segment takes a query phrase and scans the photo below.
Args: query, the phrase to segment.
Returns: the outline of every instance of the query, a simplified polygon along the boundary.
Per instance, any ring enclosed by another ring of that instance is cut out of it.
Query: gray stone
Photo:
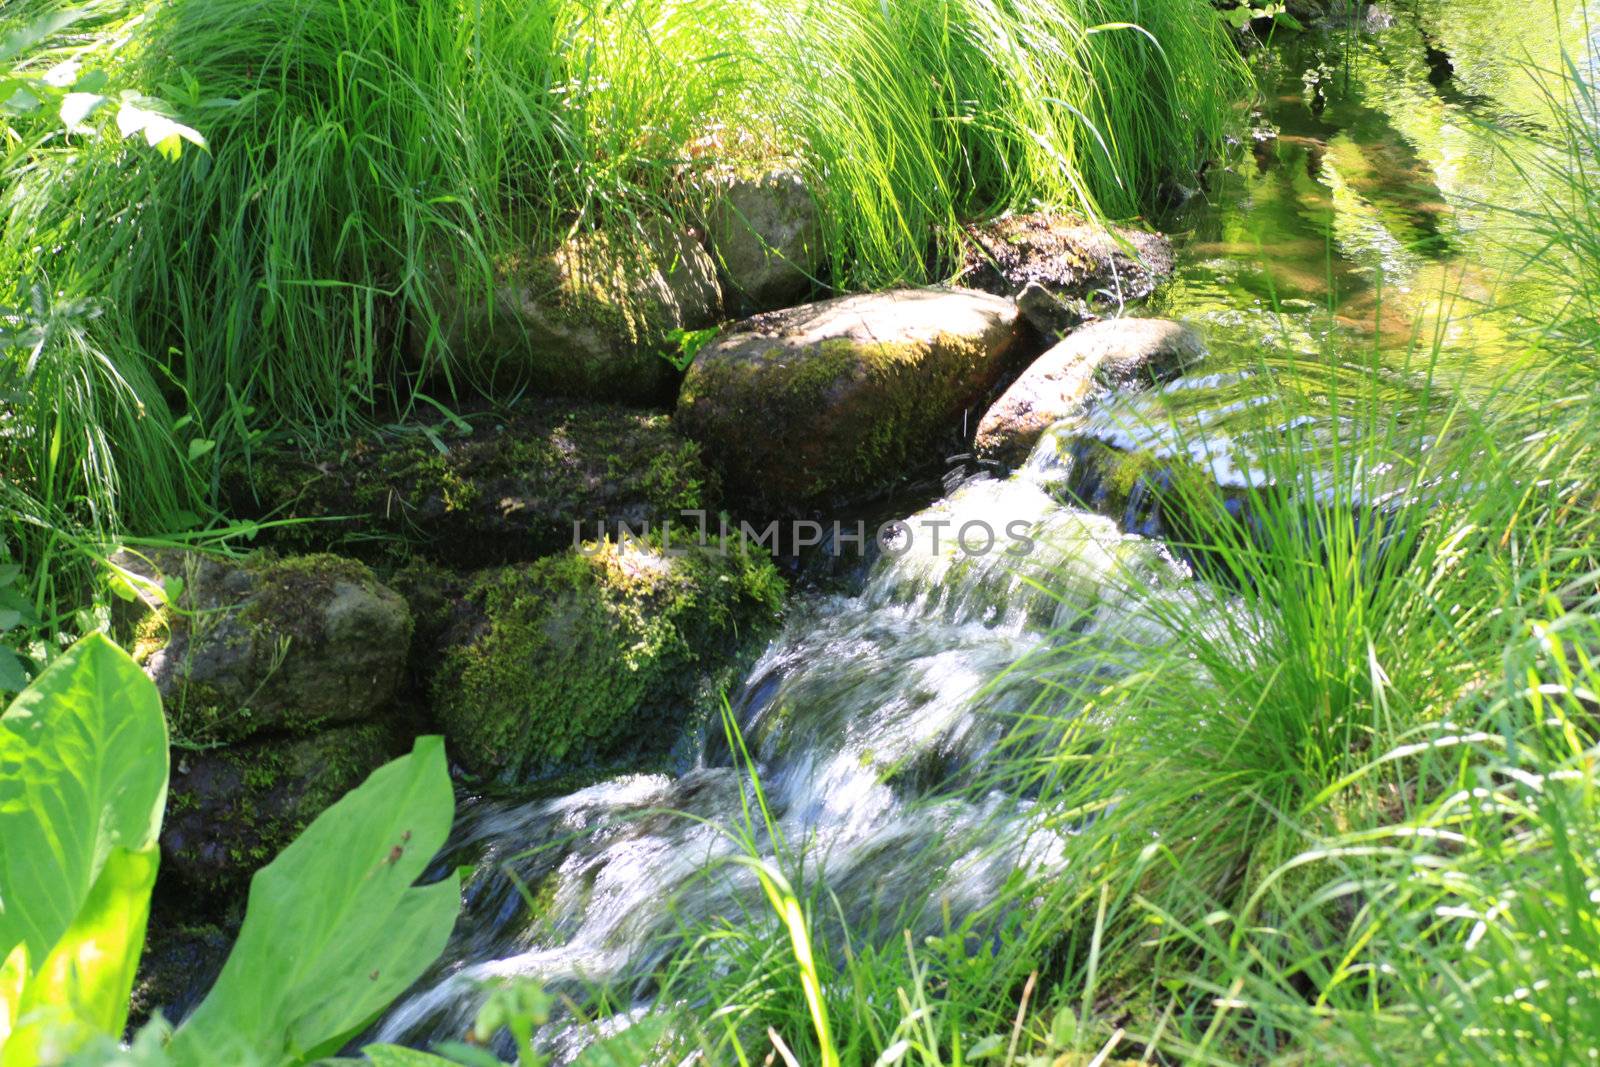
[[[1006,216],[968,229],[968,250],[960,282],[985,291],[1017,296],[1020,311],[1031,325],[1048,336],[1058,334],[1091,317],[1096,306],[1114,307],[1149,296],[1174,267],[1171,244],[1159,234],[1128,228],[1103,226],[1057,212],[1040,212]]]
[[[717,265],[731,313],[744,315],[791,306],[810,295],[825,264],[820,215],[815,200],[802,178],[791,171],[776,171],[753,178],[734,177],[715,185],[706,215],[706,243]]]
[[[714,262],[693,234],[663,221],[628,236],[590,235],[572,240],[554,252],[498,264],[493,294],[474,293],[471,286],[456,285],[443,290],[456,309],[446,316],[445,340],[456,365],[481,383],[502,391],[525,388],[534,395],[640,401],[659,400],[669,396],[678,373],[663,355],[673,353],[675,331],[701,329],[721,318],[721,292]]]
[[[727,493],[784,510],[859,495],[880,485],[995,384],[1016,337],[1017,311],[1010,299],[959,289],[905,289],[840,298],[755,317],[739,324],[701,351],[684,382],[675,419],[680,429],[703,446],[706,459],[720,470]]]
[[[977,429],[974,447],[981,458],[1012,465],[1020,464],[1046,429],[1055,423],[1081,413],[1098,383],[1156,382],[1175,376],[1204,355],[1204,343],[1195,331],[1181,323],[1159,319],[1118,319],[1099,322],[1079,329],[1037,359],[986,412]]]
[[[184,553],[162,553],[154,561],[119,556],[119,564],[146,577],[183,583],[174,605],[149,603],[144,617],[134,624],[134,654],[159,688],[174,740],[192,748],[229,744],[260,736],[302,736],[329,725],[368,722],[382,715],[395,700],[405,673],[413,620],[403,598],[379,583],[365,565],[333,555],[254,557],[242,562]]]

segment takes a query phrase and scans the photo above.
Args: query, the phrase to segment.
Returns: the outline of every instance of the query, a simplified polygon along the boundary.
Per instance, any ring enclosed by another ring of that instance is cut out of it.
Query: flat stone
[[[1098,384],[1129,384],[1167,380],[1204,356],[1204,342],[1194,330],[1180,323],[1159,319],[1119,319],[1100,321],[1075,331],[1036,360],[986,412],[976,431],[975,448],[981,458],[1012,465],[1020,464],[1049,426],[1082,413]]]

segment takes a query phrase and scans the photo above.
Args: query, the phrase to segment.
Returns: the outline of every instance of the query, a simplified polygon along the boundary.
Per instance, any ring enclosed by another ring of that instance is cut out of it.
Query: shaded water
[[[1576,4],[1555,5],[1534,20],[1505,0],[1420,0],[1256,53],[1266,99],[1241,130],[1241,152],[1179,213],[1180,271],[1150,310],[1201,326],[1212,352],[1204,366],[1162,390],[1106,396],[1085,422],[1046,439],[1022,471],[1005,481],[982,476],[911,520],[1022,522],[1035,550],[968,557],[951,548],[880,560],[859,595],[803,598],[732,702],[732,716],[749,747],[750,767],[714,737],[688,774],[621,777],[555,800],[464,802],[449,861],[476,864],[459,930],[442,963],[379,1024],[378,1039],[424,1045],[468,1029],[486,979],[530,975],[576,995],[604,985],[625,1018],[655,1001],[661,971],[691,931],[720,919],[772,925],[753,873],[732,857],[782,855],[828,885],[851,929],[930,932],[993,901],[1013,871],[1059,862],[1060,840],[1031,821],[1026,795],[985,777],[985,764],[1010,720],[1036,706],[1043,682],[1014,666],[1052,649],[1051,671],[1087,678],[1116,669],[1106,650],[1153,641],[1113,577],[1130,566],[1182,592],[1184,574],[1159,545],[1068,502],[1075,479],[1074,434],[1152,450],[1189,451],[1224,484],[1259,485],[1266,476],[1256,458],[1285,443],[1331,436],[1344,403],[1366,432],[1387,434],[1398,471],[1428,448],[1429,376],[1459,377],[1488,390],[1507,367],[1505,320],[1461,313],[1461,303],[1500,297],[1537,315],[1538,292],[1515,274],[1515,231],[1497,207],[1516,206],[1517,159],[1537,150],[1541,82],[1519,60],[1554,68],[1562,48],[1584,51],[1584,22]],[[771,818],[759,814],[752,775],[759,781]]]

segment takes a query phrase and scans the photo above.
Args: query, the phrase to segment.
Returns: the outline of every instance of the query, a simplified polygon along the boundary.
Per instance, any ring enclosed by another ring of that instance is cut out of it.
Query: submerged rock
[[[311,736],[289,739],[274,737],[216,749],[175,753],[167,808],[161,836],[163,879],[175,879],[190,890],[225,894],[242,890],[253,872],[271,860],[323,811],[404,748],[387,724],[369,723],[329,728]]]
[[[259,453],[251,469],[235,471],[226,494],[234,515],[319,521],[271,529],[267,536],[296,547],[331,548],[367,556],[417,551],[455,566],[481,566],[530,559],[572,546],[576,522],[592,537],[596,524],[655,525],[684,511],[717,507],[715,479],[703,462],[699,446],[674,432],[668,416],[611,405],[546,403],[525,404],[510,413],[468,416],[471,426],[429,434],[371,434],[353,438],[336,448]]]
[[[738,680],[722,669],[777,616],[783,586],[769,559],[729,547],[725,556],[714,546],[663,550],[658,545],[630,539],[626,544],[600,543],[525,565],[488,570],[473,577],[454,605],[430,689],[433,713],[444,729],[452,758],[473,773],[509,780],[556,769],[565,762],[594,759],[655,740],[668,741],[689,710]]]
[[[840,298],[754,317],[739,324],[701,351],[684,382],[675,424],[705,447],[708,460],[718,468],[730,493],[766,506],[789,509],[836,498],[859,496],[893,476],[908,458],[996,383],[1016,336],[1016,307],[1008,298],[958,289],[908,289]]]
[[[1169,379],[1204,356],[1204,342],[1194,330],[1180,323],[1158,319],[1115,319],[1098,322],[1079,329],[1037,359],[986,412],[977,429],[975,447],[980,457],[1014,466],[1023,461],[1048,427],[1082,412],[1097,384],[1151,383]]]
[[[826,263],[819,210],[809,188],[798,174],[790,171],[776,171],[754,177],[732,177],[718,181],[713,187],[705,224],[707,246],[718,268],[729,311],[740,316],[791,306],[808,297]]]
[[[510,260],[497,264],[493,293],[475,293],[469,284],[443,287],[454,307],[442,339],[455,367],[498,393],[527,388],[535,395],[630,401],[659,401],[669,397],[678,372],[662,355],[674,348],[673,332],[709,327],[721,317],[721,295],[714,263],[694,234],[663,221],[630,238],[613,235],[590,235],[570,241],[553,253]]]
[[[241,562],[196,554],[170,553],[151,561],[120,556],[118,563],[147,577],[182,582],[174,606],[154,605],[136,627],[134,654],[159,689],[175,745],[201,747],[236,742],[260,735],[305,735],[326,725],[365,722],[385,711],[397,695],[404,674],[412,621],[405,602],[359,562],[328,554],[278,558],[262,555]]]
[[[1159,234],[1129,228],[1101,226],[1064,213],[1046,211],[1003,217],[968,229],[968,252],[959,280],[962,285],[1017,298],[1019,308],[1028,322],[1046,336],[1054,336],[1092,316],[1095,299],[1117,305],[1147,297],[1174,268],[1171,243]]]

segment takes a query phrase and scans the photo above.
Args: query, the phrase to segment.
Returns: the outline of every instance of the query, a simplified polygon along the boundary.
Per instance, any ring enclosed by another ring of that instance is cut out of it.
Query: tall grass
[[[863,1062],[959,1063],[1009,1015],[1020,1040],[982,1043],[998,1063],[1066,1052],[1068,1064],[1119,1056],[1168,1063],[1578,1063],[1600,1056],[1600,862],[1600,555],[1600,487],[1595,460],[1600,434],[1590,316],[1600,284],[1592,225],[1594,144],[1587,133],[1551,122],[1568,160],[1547,211],[1524,218],[1569,314],[1522,334],[1525,358],[1492,395],[1460,392],[1419,359],[1419,395],[1401,411],[1373,374],[1370,394],[1331,395],[1317,427],[1290,426],[1261,461],[1261,489],[1230,509],[1200,472],[1179,470],[1156,490],[1193,581],[1125,574],[1120,599],[1139,626],[1069,631],[1027,667],[1055,676],[1049,704],[1018,720],[984,784],[1022,780],[1042,819],[1071,833],[1061,866],[1015,884],[1007,902],[1028,910],[992,961],[987,985],[961,980],[962,966],[884,954],[859,984],[896,986],[896,1011],[861,1033],[839,1012],[834,1033]],[[1177,422],[1178,453],[1216,446]],[[913,1051],[897,1042],[927,1019],[940,1028]],[[1087,680],[1077,665],[1091,651],[1108,667]]]
[[[79,463],[73,491],[101,510],[161,526],[262,428],[286,425],[318,437],[382,411],[404,411],[419,389],[459,394],[474,353],[452,351],[442,327],[456,303],[488,300],[497,267],[586,231],[638,229],[660,215],[689,214],[697,170],[778,158],[804,169],[824,207],[837,285],[874,285],[925,278],[949,267],[960,221],[1039,199],[1089,211],[1132,212],[1162,175],[1189,171],[1219,140],[1228,103],[1243,87],[1241,68],[1202,0],[1138,6],[1115,0],[928,0],[890,5],[860,0],[742,5],[720,0],[354,1],[346,0],[125,0],[113,30],[81,40],[139,85],[158,86],[209,139],[211,151],[161,166],[112,140],[62,135],[15,162],[7,176],[0,265],[69,298],[92,298],[99,315],[81,319],[79,342],[45,349],[57,377],[108,376],[140,423],[107,422],[113,478]],[[75,440],[97,413],[69,398],[58,414]],[[54,415],[31,403],[18,412],[26,436],[45,437]],[[182,419],[185,455],[175,462],[157,446]],[[186,469],[188,440],[201,441],[197,475]]]

